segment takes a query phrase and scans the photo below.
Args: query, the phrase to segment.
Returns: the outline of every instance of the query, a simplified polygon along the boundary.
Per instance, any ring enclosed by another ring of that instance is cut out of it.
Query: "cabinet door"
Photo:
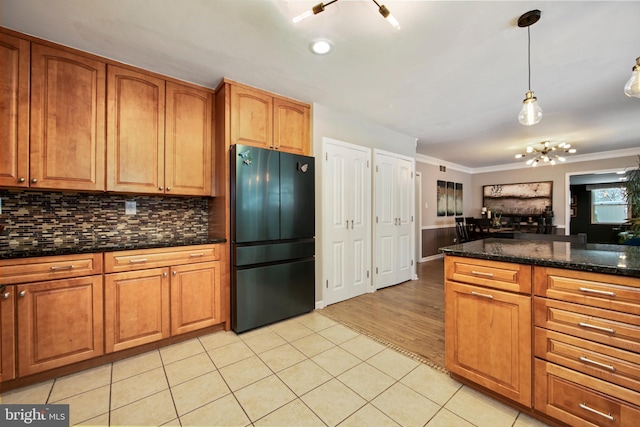
[[[278,98],[273,98],[273,146],[278,150],[297,154],[310,155],[310,108],[306,106]]]
[[[108,66],[107,113],[107,190],[156,194],[164,192],[165,100],[165,80],[115,66]]]
[[[77,278],[33,283],[16,286],[17,295],[18,367],[19,376],[24,376],[103,355],[103,327],[102,318],[103,306],[102,275]]]
[[[230,144],[244,144],[264,148],[274,148],[272,131],[273,117],[272,107],[273,103],[273,97],[260,91],[232,85],[231,89],[230,112]]]
[[[205,90],[200,90],[167,81],[166,86],[166,97],[165,184],[167,193],[185,195],[212,196],[212,117],[213,101],[212,94]]]
[[[157,268],[130,272],[109,274],[105,275],[105,349],[107,353],[121,350],[160,340],[168,337],[170,332],[169,315],[169,277],[167,268]]]
[[[2,285],[0,287],[0,382],[13,379],[15,378],[15,322],[14,318],[15,296],[15,287]]]
[[[171,334],[176,335],[214,325],[222,322],[221,315],[220,286],[220,261],[179,266],[171,268]]]
[[[33,44],[32,49],[30,145],[30,187],[35,188],[71,189],[78,190],[104,190],[105,150],[105,86],[106,64],[97,60],[49,47]]]
[[[4,34],[0,34],[0,94],[0,186],[17,186],[28,187],[29,171],[29,95],[30,61],[30,45],[28,41]]]
[[[452,372],[528,407],[532,405],[531,386],[532,382],[531,307],[531,297],[492,289],[465,285],[450,281],[445,281],[445,296],[446,312],[445,325],[446,367]]]

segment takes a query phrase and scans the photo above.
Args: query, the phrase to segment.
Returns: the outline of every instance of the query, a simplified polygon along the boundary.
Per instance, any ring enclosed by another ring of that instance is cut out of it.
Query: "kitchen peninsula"
[[[506,239],[486,239],[440,248],[445,255],[445,331],[446,365],[453,377],[480,389],[548,422],[559,422],[571,425],[633,425],[640,414],[640,276],[640,252],[637,247],[545,241],[522,241]]]

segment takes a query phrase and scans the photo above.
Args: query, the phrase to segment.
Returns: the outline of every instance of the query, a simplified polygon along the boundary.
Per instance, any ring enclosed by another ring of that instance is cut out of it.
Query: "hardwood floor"
[[[445,365],[444,344],[444,260],[440,259],[417,264],[418,280],[403,283],[328,306],[319,312],[369,335],[418,355],[435,367],[443,369]]]

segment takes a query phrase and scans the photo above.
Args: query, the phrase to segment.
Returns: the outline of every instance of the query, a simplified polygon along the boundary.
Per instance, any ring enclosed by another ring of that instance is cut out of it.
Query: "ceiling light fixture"
[[[297,23],[311,16],[316,15],[324,11],[326,6],[331,5],[339,0],[332,0],[326,3],[320,3],[312,7],[312,9],[305,12],[293,18],[293,23]],[[376,0],[372,0],[378,8],[380,14],[396,29],[400,29],[400,25],[396,18],[391,14],[389,10],[385,5],[380,5]]]
[[[523,106],[518,116],[518,119],[521,124],[529,126],[536,124],[541,120],[543,113],[541,107],[537,104],[537,99],[531,89],[531,61],[530,48],[531,44],[530,39],[530,26],[536,23],[540,18],[541,14],[540,10],[532,10],[522,15],[518,20],[518,27],[527,27],[528,37],[528,90],[523,101]]]
[[[627,96],[632,97],[640,98],[640,56],[636,60],[636,64],[633,68],[631,77],[624,87],[624,92]]]
[[[576,152],[576,149],[572,148],[570,144],[563,142],[557,144],[553,144],[549,141],[540,143],[541,147],[529,146],[526,149],[526,153],[518,154],[514,157],[517,159],[530,155],[534,156],[525,163],[535,168],[540,161],[554,165],[559,161],[564,163],[567,159],[559,154],[566,153],[572,154]]]
[[[327,40],[317,40],[313,42],[312,42],[310,46],[311,49],[313,53],[320,55],[324,55],[330,52],[330,51],[332,47],[331,43]]]

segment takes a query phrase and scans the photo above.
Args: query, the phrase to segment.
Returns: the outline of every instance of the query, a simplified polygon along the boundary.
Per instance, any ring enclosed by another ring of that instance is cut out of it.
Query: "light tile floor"
[[[469,426],[541,426],[545,425],[466,386],[462,385],[443,373],[389,348],[318,313],[315,312],[239,335],[222,331],[85,371],[4,393],[0,397],[1,403],[70,403],[71,425],[190,426],[426,426],[432,427]]]

